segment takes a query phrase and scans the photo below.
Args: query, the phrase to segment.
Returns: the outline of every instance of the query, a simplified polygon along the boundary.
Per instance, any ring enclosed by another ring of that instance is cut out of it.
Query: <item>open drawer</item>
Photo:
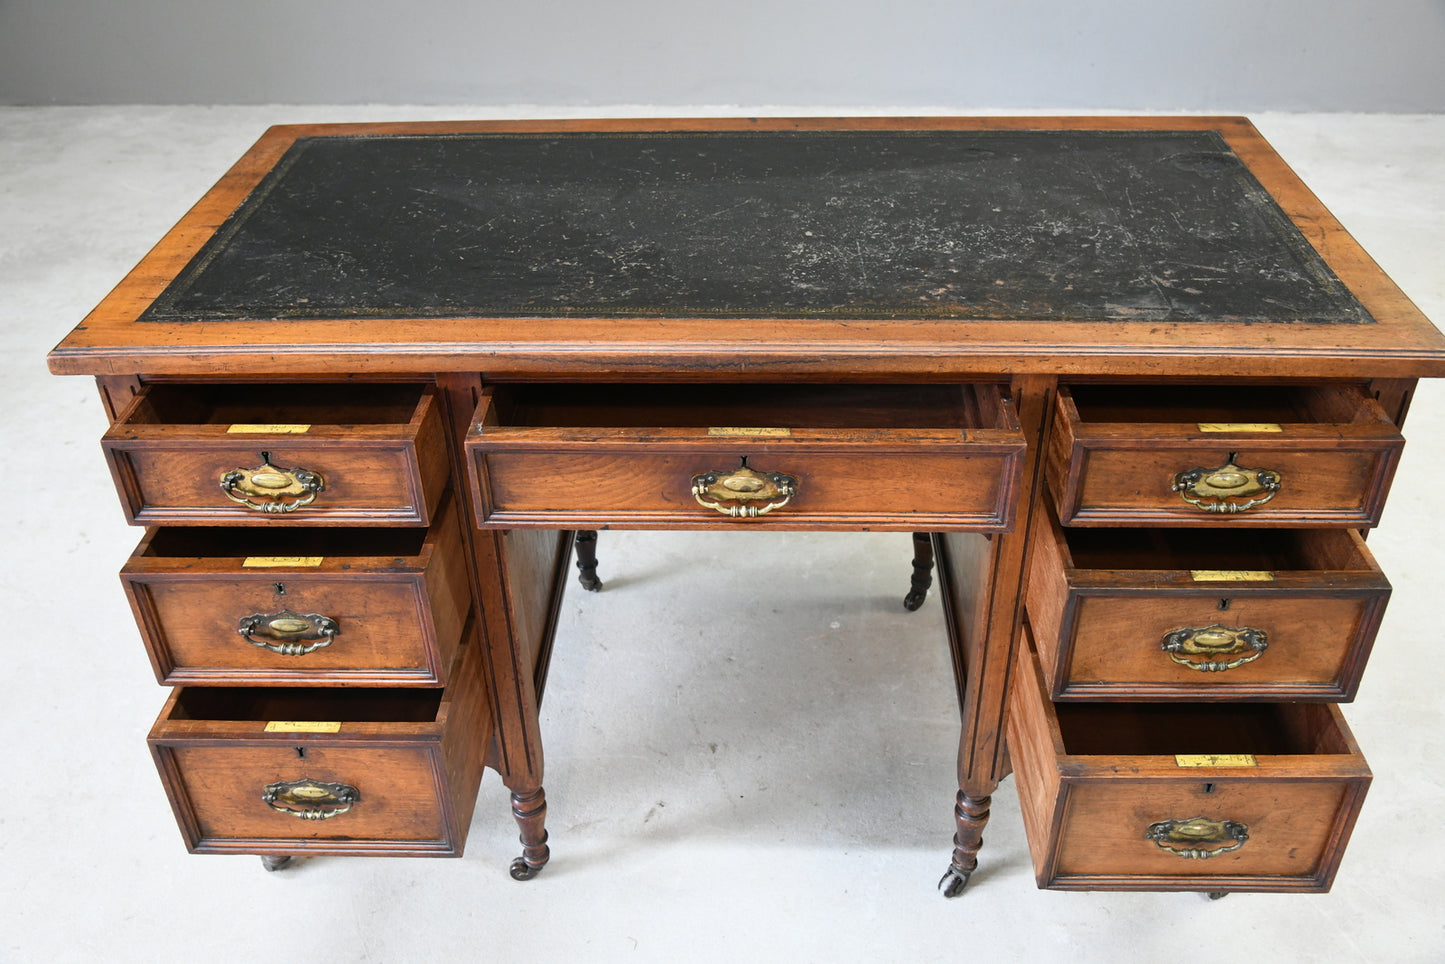
[[[328,689],[180,687],[173,691],[147,739],[188,849],[203,853],[461,856],[493,724],[480,669],[480,647],[473,641],[463,647],[447,689]]]
[[[1027,631],[1010,688],[1007,734],[1031,854],[1040,888],[1083,890],[1324,891],[1330,888],[1372,776],[1336,705],[1328,703],[1050,703]]]
[[[1011,528],[1025,443],[1010,401],[995,385],[585,384],[494,385],[482,396],[467,443],[477,515],[488,526],[697,528],[738,521],[801,528],[929,530]]]
[[[104,435],[102,445],[129,522],[144,525],[328,524],[427,525],[448,479],[448,464],[440,407],[430,386],[418,384],[306,383],[292,384],[230,383],[164,384],[144,386]]]
[[[1329,525],[1369,527],[1377,524],[1404,443],[1400,432],[1376,400],[1354,385],[1306,386],[1172,385],[1076,385],[1059,387],[1054,425],[1045,454],[1047,478],[1063,525],[1217,525],[1276,526]]]
[[[1033,529],[1027,608],[1052,699],[1085,699],[1353,699],[1392,589],[1357,531],[1344,529],[1063,528],[1047,504],[1045,516]]]
[[[455,654],[471,600],[458,509],[448,494],[429,529],[357,527],[255,529],[250,527],[169,527],[150,529],[120,573],[159,682],[166,684],[277,685],[441,685]]]

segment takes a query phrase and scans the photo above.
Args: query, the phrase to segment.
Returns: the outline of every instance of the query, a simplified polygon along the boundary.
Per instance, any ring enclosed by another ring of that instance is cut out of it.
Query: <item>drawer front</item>
[[[1261,531],[1253,534],[1262,545],[1295,546],[1314,556],[1298,561],[1318,568],[1273,571],[1257,569],[1258,558],[1247,553],[1237,557],[1244,563],[1222,568],[1213,557],[1207,570],[1153,568],[1160,565],[1186,566],[1186,558],[1144,566],[1140,555],[1116,550],[1112,569],[1077,568],[1069,539],[1124,542],[1140,534],[1125,530],[1066,532],[1051,518],[1034,530],[1027,609],[1037,640],[1044,675],[1053,699],[1305,699],[1348,700],[1354,697],[1390,595],[1390,587],[1356,531],[1326,530],[1302,533]]]
[[[485,526],[614,527],[694,528],[738,524],[810,528],[925,530],[958,529],[1005,530],[1012,526],[1025,442],[1007,399],[995,399],[988,427],[955,429],[892,427],[858,428],[809,427],[777,429],[594,426],[581,428],[506,425],[497,415],[498,405],[488,396],[482,402],[467,442],[477,516]]]
[[[1073,704],[1064,722],[1047,696],[1032,645],[1024,645],[1011,688],[1007,734],[1038,884],[1049,889],[1325,891],[1331,885],[1370,780],[1370,773],[1336,707],[1330,704],[1282,704],[1271,706],[1157,704],[1152,707]],[[1160,751],[1172,744],[1183,757]]]
[[[310,844],[368,852],[392,849],[454,849],[443,815],[443,779],[433,748],[350,748],[308,745],[303,760],[292,746],[161,746],[156,759],[174,797],[184,797],[193,821],[193,838],[186,841],[192,851],[285,846],[300,853]],[[351,803],[344,792],[307,791],[302,781],[352,788],[356,799]]]
[[[305,540],[308,550],[280,555],[190,557],[175,554],[206,551],[203,529],[149,533],[122,571],[121,578],[158,677],[162,684],[383,685],[442,685],[459,643],[470,599],[457,510],[444,499],[437,521],[426,533],[382,530],[316,532]],[[249,544],[266,545],[268,533],[234,535],[218,530],[216,547],[240,552]],[[388,549],[413,553],[402,556],[385,554]]]
[[[1247,408],[1231,421],[1212,421],[1221,413],[1206,408],[1195,422],[1111,422],[1089,421],[1066,388],[1059,389],[1055,422],[1046,452],[1046,472],[1061,521],[1067,525],[1376,526],[1403,446],[1403,439],[1376,402],[1357,389],[1332,389],[1325,393],[1331,404],[1318,403],[1322,417],[1350,415],[1353,420],[1290,423],[1247,421],[1254,413]],[[1103,417],[1124,418],[1129,410],[1101,406]]]
[[[148,389],[139,393],[101,442],[129,521],[133,524],[202,525],[348,524],[428,525],[449,474],[440,411],[431,389],[416,388],[413,408],[403,422],[355,424],[247,422],[176,424],[149,422],[159,414],[186,417],[183,405],[151,406]],[[252,413],[224,411],[220,414],[241,417]],[[214,417],[208,409],[191,417]],[[345,418],[346,412],[320,412]]]
[[[176,687],[152,729],[148,743],[187,846],[192,852],[223,853],[460,856],[475,805],[485,754],[492,735],[492,716],[482,680],[474,627],[469,626],[446,689],[311,689]]]

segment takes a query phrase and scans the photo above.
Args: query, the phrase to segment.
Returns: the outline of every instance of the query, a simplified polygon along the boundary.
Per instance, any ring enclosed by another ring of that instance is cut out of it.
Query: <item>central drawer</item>
[[[1025,443],[1010,400],[995,385],[584,384],[493,385],[481,398],[467,442],[477,516],[487,526],[695,528],[733,522],[804,528],[1000,531],[1012,527]]]
[[[1024,632],[1009,696],[1007,737],[1031,853],[1039,887],[1076,890],[1327,891],[1331,885],[1372,776],[1337,706],[1329,703],[1050,703],[1029,633]]]

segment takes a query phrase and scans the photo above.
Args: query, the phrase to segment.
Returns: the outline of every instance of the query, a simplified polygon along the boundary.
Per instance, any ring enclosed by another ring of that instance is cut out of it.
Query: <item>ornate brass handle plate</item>
[[[324,488],[324,480],[318,473],[302,468],[283,469],[271,463],[269,452],[261,452],[263,465],[254,469],[237,468],[222,474],[219,481],[221,489],[230,500],[254,510],[267,513],[287,513],[311,504]]]
[[[339,633],[338,623],[331,618],[317,613],[299,614],[288,610],[270,614],[256,613],[242,618],[239,622],[238,633],[251,644],[283,655],[304,655],[330,645]]]
[[[1239,850],[1249,839],[1247,826],[1234,821],[1217,821],[1200,816],[1186,820],[1167,820],[1150,824],[1144,837],[1155,842],[1159,848],[1186,859],[1206,859]]]
[[[794,477],[780,473],[754,471],[743,458],[740,468],[730,471],[714,471],[697,474],[692,479],[692,493],[699,504],[728,516],[738,518],[752,518],[764,515],[786,505],[797,492],[799,481]]]
[[[1174,662],[1200,672],[1220,672],[1234,669],[1258,659],[1268,647],[1267,632],[1246,627],[1232,628],[1216,624],[1200,629],[1183,628],[1168,632],[1162,639],[1161,648]],[[1188,657],[1206,657],[1198,661]],[[1235,660],[1220,658],[1238,656]]]
[[[1247,469],[1235,464],[1232,457],[1226,464],[1217,468],[1196,468],[1175,473],[1170,486],[1186,502],[1210,513],[1227,514],[1239,513],[1269,502],[1281,488],[1282,480],[1280,473],[1266,469]]]
[[[338,783],[326,783],[304,778],[299,781],[271,783],[263,789],[262,800],[273,809],[306,820],[319,820],[330,819],[350,811],[353,806],[361,800],[359,792],[354,786]]]

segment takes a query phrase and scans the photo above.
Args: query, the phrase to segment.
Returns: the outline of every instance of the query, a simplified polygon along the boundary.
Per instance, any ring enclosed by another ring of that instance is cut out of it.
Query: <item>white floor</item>
[[[1369,542],[1396,589],[1359,698],[1346,712],[1377,776],[1333,892],[1325,896],[1068,894],[1035,890],[1011,779],[996,794],[980,869],[962,900],[944,901],[933,888],[949,857],[957,723],[936,598],[915,615],[901,610],[909,549],[906,535],[667,534],[603,533],[601,594],[568,593],[544,713],[553,862],[537,880],[519,885],[505,871],[518,846],[504,787],[488,773],[463,860],[317,858],[269,875],[255,858],[186,855],[143,741],[162,700],[114,574],[140,535],[125,526],[96,443],[105,421],[88,380],[48,376],[43,356],[271,122],[483,115],[453,108],[0,108],[0,336],[3,340],[3,587],[5,668],[0,680],[0,960],[404,961],[437,958],[538,961],[935,960],[1445,960],[1444,679],[1434,575],[1445,569],[1445,386],[1422,385],[1407,427],[1409,442],[1382,529]],[[1445,322],[1445,117],[1262,115],[1255,120],[1277,148],[1429,316]]]

